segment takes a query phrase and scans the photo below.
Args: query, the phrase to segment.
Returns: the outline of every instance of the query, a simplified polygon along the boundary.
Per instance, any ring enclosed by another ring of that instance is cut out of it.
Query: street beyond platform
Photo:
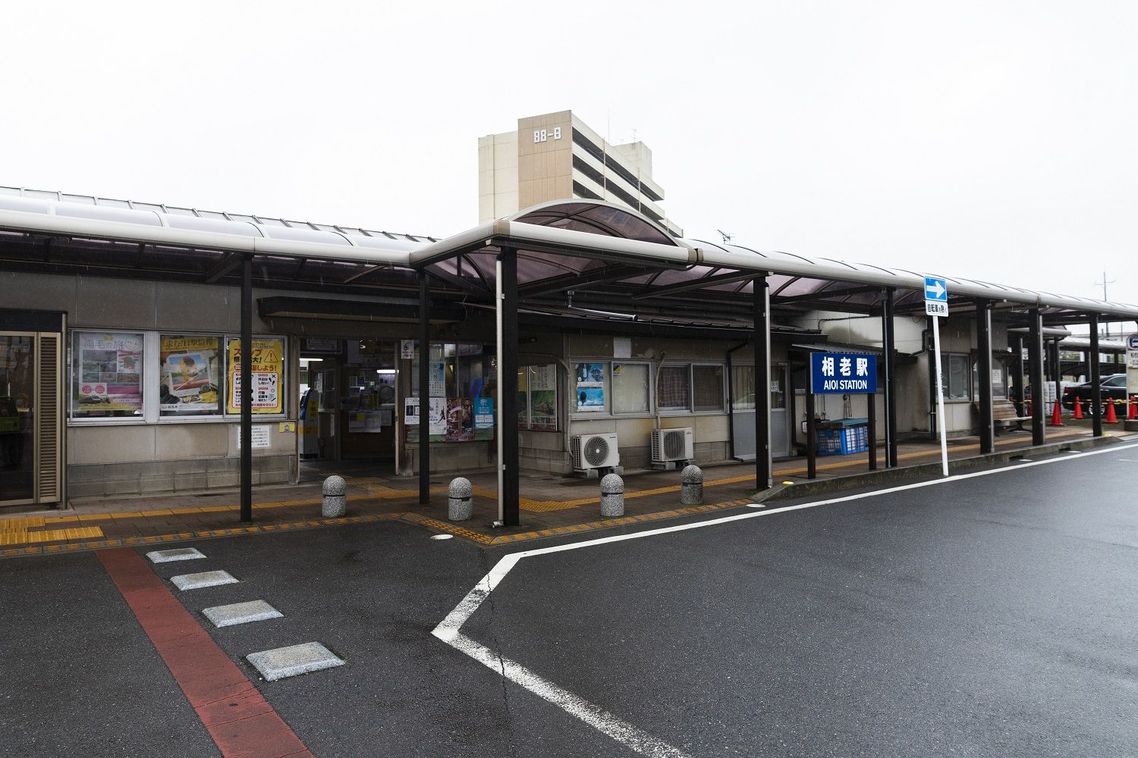
[[[412,523],[488,546],[508,544],[678,518],[738,507],[760,500],[876,486],[927,475],[916,467],[937,463],[940,451],[935,440],[910,441],[899,446],[899,469],[885,470],[883,450],[878,449],[878,470],[868,472],[867,453],[817,458],[817,480],[808,480],[804,458],[776,461],[774,468],[775,489],[755,495],[754,464],[722,464],[704,469],[704,505],[681,506],[679,470],[625,472],[625,517],[601,518],[598,480],[572,476],[522,474],[519,527],[494,527],[497,517],[496,478],[493,472],[467,474],[474,487],[473,519],[461,522],[447,521],[447,488],[451,475],[432,475],[430,505],[419,505],[416,477],[374,476],[356,462],[347,475],[349,508],[346,518],[321,518],[321,478],[338,470],[335,464],[304,468],[300,484],[255,487],[252,524],[238,521],[239,499],[234,491],[134,497],[109,497],[72,500],[69,509],[0,514],[0,557],[67,552],[393,520]],[[975,466],[992,465],[1011,455],[1032,451],[1030,432],[1010,432],[997,437],[997,454],[989,461],[978,458],[979,444],[977,437],[960,437],[949,442],[949,455],[955,466],[966,461]],[[1048,442],[1080,446],[1095,443],[1086,427],[1071,425],[1048,431]],[[1123,432],[1107,431],[1106,442],[1120,439]]]

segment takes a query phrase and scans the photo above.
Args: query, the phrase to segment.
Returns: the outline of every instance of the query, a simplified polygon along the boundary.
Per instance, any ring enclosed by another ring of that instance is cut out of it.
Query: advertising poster
[[[253,340],[252,361],[252,409],[254,414],[278,414],[283,412],[284,362],[284,338],[259,338]],[[240,338],[227,338],[228,380],[228,392],[227,413],[240,413],[240,372],[241,350]]]
[[[465,442],[474,440],[474,416],[472,400],[468,398],[448,399],[446,421],[445,440],[449,442]]]
[[[493,398],[487,397],[480,397],[475,399],[475,415],[474,424],[477,438],[483,438],[477,433],[487,430],[492,432],[495,422],[495,414]]]
[[[78,368],[76,376],[76,408],[79,413],[101,415],[113,412],[117,415],[127,414],[140,415],[142,407],[142,369],[143,335],[115,333],[110,334],[78,333]]]
[[[221,367],[220,339],[216,337],[194,336],[172,336],[162,335],[160,339],[160,411],[165,415],[192,413],[203,414],[220,414],[219,390]]]
[[[447,430],[447,400],[442,397],[431,397],[429,404],[429,415],[428,422],[431,441],[443,441]],[[419,424],[419,409],[420,403],[418,397],[409,397],[404,399],[404,423],[408,442],[418,442]]]
[[[577,413],[602,413],[606,411],[605,394],[605,363],[577,363],[576,368],[575,406]]]
[[[531,429],[538,430],[555,430],[557,426],[557,397],[556,388],[557,366],[553,364],[539,367],[531,367],[529,384],[531,408],[530,409]],[[602,384],[601,408],[604,408],[603,388]]]

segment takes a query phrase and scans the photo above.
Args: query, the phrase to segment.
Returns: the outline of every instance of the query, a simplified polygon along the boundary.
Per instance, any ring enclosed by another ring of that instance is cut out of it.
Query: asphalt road
[[[521,559],[464,626],[463,635],[691,756],[951,755],[956,756],[1135,755],[1138,738],[1138,507],[1131,492],[1138,447],[840,503]],[[304,532],[193,542],[208,559],[153,567],[162,576],[224,568],[241,583],[175,594],[194,615],[209,606],[263,598],[286,618],[223,629],[208,628],[214,640],[255,682],[271,704],[316,755],[483,756],[635,755],[632,751],[429,634],[503,554],[455,540],[433,542],[419,527],[384,523]],[[94,555],[0,561],[2,754],[148,755],[217,753],[207,734]],[[244,654],[307,641],[320,641],[347,660],[347,666],[275,682],[259,682]]]

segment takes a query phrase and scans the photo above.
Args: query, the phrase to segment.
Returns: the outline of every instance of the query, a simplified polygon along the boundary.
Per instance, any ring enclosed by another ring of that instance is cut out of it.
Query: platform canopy
[[[894,290],[896,313],[923,313],[923,276],[942,272],[921,272],[671,236],[661,225],[634,211],[600,201],[574,200],[546,203],[442,239],[344,226],[59,193],[0,187],[0,266],[12,269],[236,284],[242,258],[253,255],[257,286],[327,292],[414,297],[418,269],[430,273],[436,302],[469,308],[492,307],[496,256],[505,247],[517,250],[520,306],[531,316],[746,329],[753,317],[752,280],[766,275],[773,307],[780,312],[827,310],[854,313],[877,313],[886,290]],[[977,300],[990,300],[995,310],[1015,314],[1038,308],[1048,324],[1085,322],[1091,313],[1112,320],[1138,320],[1138,305],[1108,302],[945,274],[953,313],[968,312]]]

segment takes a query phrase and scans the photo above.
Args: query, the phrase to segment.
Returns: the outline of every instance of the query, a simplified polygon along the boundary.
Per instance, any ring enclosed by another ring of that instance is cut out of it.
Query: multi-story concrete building
[[[652,152],[640,141],[611,145],[569,110],[518,119],[517,131],[484,136],[479,139],[479,222],[503,217],[547,201],[577,199],[603,200],[637,211],[659,223],[677,238],[683,235],[682,229],[669,219],[659,204],[665,192],[652,178]]]

